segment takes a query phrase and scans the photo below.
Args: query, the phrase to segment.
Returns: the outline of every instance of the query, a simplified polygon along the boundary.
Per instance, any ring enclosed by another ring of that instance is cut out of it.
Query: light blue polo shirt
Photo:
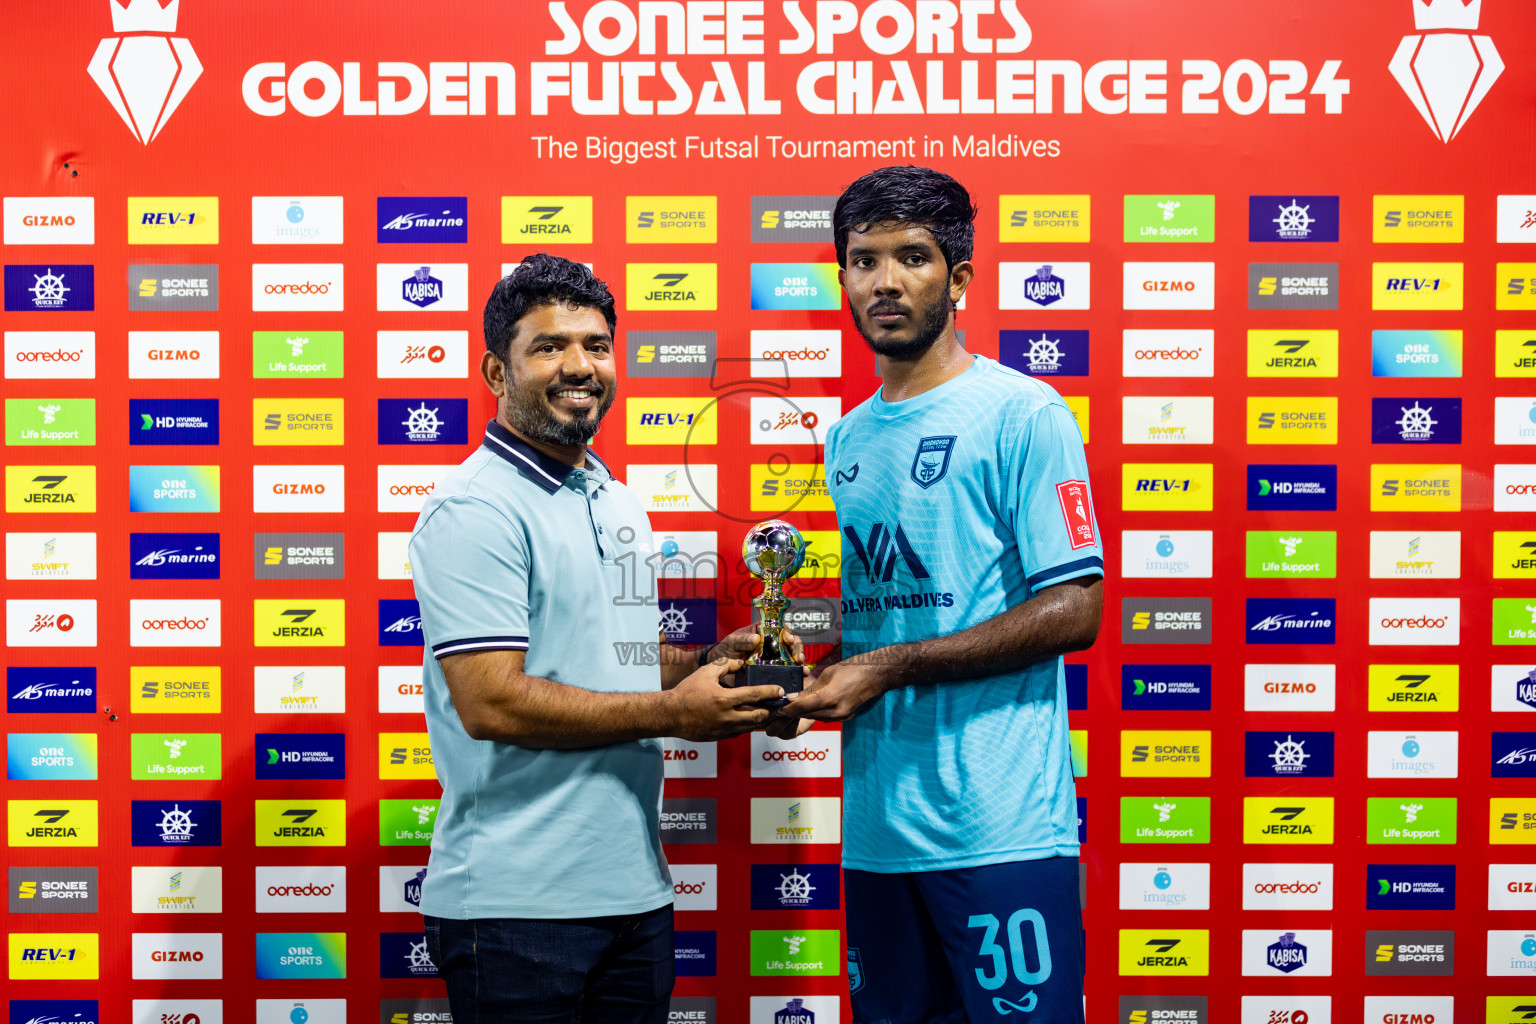
[[[650,739],[579,750],[538,750],[469,738],[454,707],[438,659],[464,651],[525,650],[525,673],[596,692],[658,692],[659,668],[633,652],[658,641],[658,606],[635,600],[635,572],[652,552],[652,530],[641,504],[592,452],[583,470],[549,459],[493,420],[479,449],[439,482],[420,515],[408,546],[427,645],[423,668],[426,717],[437,775],[444,790],[421,899],[421,913],[444,918],[574,918],[642,913],[673,902],[672,884],[658,835],[664,770],[662,742]]]

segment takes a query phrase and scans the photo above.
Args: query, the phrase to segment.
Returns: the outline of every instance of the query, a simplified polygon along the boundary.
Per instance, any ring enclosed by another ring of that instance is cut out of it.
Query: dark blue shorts
[[[890,874],[844,869],[848,939],[848,972],[854,1021],[858,1024],[989,1024],[1011,1018],[1010,1024],[1083,1024],[1083,981],[1084,959],[1077,858],[1054,858],[940,871]]]

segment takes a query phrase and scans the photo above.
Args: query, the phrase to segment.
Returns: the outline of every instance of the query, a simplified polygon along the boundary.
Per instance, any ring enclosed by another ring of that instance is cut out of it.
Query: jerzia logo
[[[1404,36],[1388,68],[1436,136],[1447,143],[1459,132],[1504,70],[1504,63],[1490,37],[1470,34],[1478,27],[1482,0],[1411,0],[1417,30],[1434,34]]]
[[[169,37],[176,28],[180,0],[170,0],[163,8],[158,0],[130,0],[125,6],[117,0],[107,0],[112,12],[113,30],[118,33],[135,33],[127,38],[102,38],[88,66],[88,72],[137,139],[146,146],[162,129],[202,73],[202,66],[188,39]]]
[[[870,528],[867,538],[861,539],[853,525],[844,527],[844,533],[850,542],[871,583],[881,584],[893,581],[899,559],[904,562],[912,576],[919,580],[927,580],[930,574],[912,547],[899,523],[889,530],[882,521]]]

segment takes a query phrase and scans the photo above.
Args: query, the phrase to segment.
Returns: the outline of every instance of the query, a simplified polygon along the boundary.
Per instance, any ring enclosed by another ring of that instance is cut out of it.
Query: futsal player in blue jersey
[[[815,720],[844,722],[843,855],[853,1018],[861,1024],[978,1024],[1011,1016],[1022,1024],[1081,1024],[1083,964],[1076,809],[1062,654],[1092,646],[1100,625],[1103,561],[1081,435],[1067,406],[1051,387],[963,348],[955,332],[955,307],[973,278],[974,206],[962,184],[932,169],[885,167],[854,181],[835,204],[833,227],[841,278],[857,328],[876,355],[883,387],[828,430],[825,467],[843,542],[841,648],[769,732],[788,739]]]

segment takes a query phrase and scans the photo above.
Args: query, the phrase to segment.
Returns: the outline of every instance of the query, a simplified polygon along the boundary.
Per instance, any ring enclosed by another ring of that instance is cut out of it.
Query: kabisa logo
[[[415,270],[411,276],[403,281],[401,287],[401,296],[405,301],[422,308],[426,308],[444,298],[443,282],[431,275],[431,266],[421,266]]]
[[[1245,777],[1269,778],[1334,777],[1334,734],[1330,732],[1250,732],[1245,733]]]
[[[1277,941],[1266,947],[1265,963],[1279,972],[1288,974],[1305,967],[1307,963],[1307,946],[1296,941],[1296,936],[1294,932],[1281,933]]]
[[[109,0],[114,32],[121,34],[134,33],[126,38],[102,38],[88,65],[88,73],[132,133],[145,146],[158,135],[203,72],[201,63],[188,39],[170,36],[176,29],[180,0],[174,0],[162,7],[158,0],[130,0],[126,5],[116,0]]]
[[[1472,35],[1479,25],[1481,0],[1465,3],[1460,0],[1412,0],[1416,28],[1425,35],[1405,35],[1387,67],[1436,137],[1446,144],[1458,134],[1504,70],[1504,63],[1490,36]]]
[[[177,847],[202,846],[216,847],[222,845],[221,802],[216,800],[179,800],[174,802],[133,800],[131,814],[132,845],[138,847]]]
[[[94,265],[5,265],[4,270],[4,311],[89,311],[94,309]]]
[[[378,641],[381,646],[419,646],[424,644],[422,621],[419,603],[413,599],[380,599],[378,603]]]
[[[1035,272],[1033,276],[1025,279],[1023,283],[1023,297],[1029,301],[1043,307],[1048,306],[1064,298],[1066,294],[1066,282],[1059,277],[1055,276],[1051,265],[1042,265]]]
[[[220,535],[216,533],[130,533],[130,579],[220,579]]]
[[[377,202],[377,242],[382,243],[467,243],[467,197],[378,197]]]
[[[96,668],[92,667],[30,667],[8,666],[6,670],[6,710],[10,713],[95,713],[97,706]]]
[[[1335,644],[1335,599],[1248,598],[1246,604],[1246,642],[1252,644]]]
[[[1087,376],[1089,372],[1089,332],[1085,330],[1002,330],[999,336],[999,361],[1004,365],[1032,376]]]

